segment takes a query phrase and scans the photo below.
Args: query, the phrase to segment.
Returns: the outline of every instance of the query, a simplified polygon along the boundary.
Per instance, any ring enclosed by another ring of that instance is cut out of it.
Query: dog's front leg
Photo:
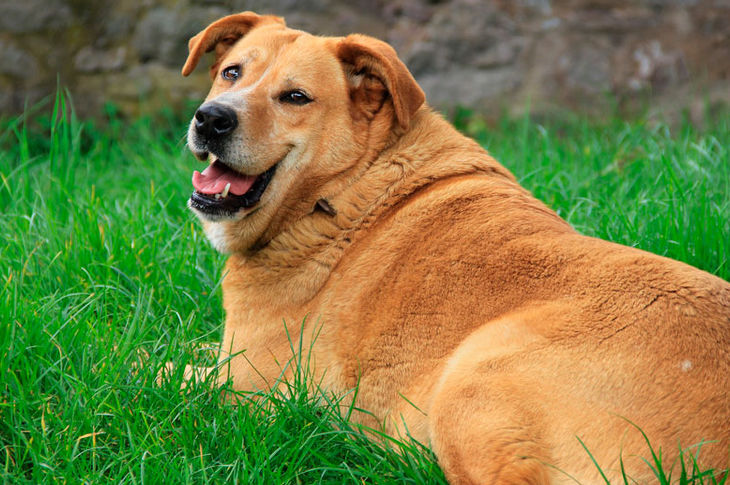
[[[188,365],[184,366],[182,381],[179,388],[185,389],[191,382],[207,382],[210,374],[217,370],[217,366],[209,366],[211,367]],[[167,380],[171,380],[175,375],[178,365],[172,362],[166,362],[158,372],[156,378],[156,383],[159,387]],[[219,345],[215,344],[206,343],[195,346],[194,355],[198,356],[202,352],[208,353],[210,357],[217,357],[219,350]]]

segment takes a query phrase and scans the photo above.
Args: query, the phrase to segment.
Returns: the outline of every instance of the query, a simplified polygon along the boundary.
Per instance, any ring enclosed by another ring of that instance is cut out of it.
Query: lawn
[[[154,377],[163,362],[192,363],[211,359],[200,344],[219,340],[222,319],[220,277],[223,260],[209,245],[186,206],[192,170],[200,165],[184,148],[185,123],[170,114],[131,122],[121,120],[110,106],[103,129],[69,116],[62,96],[54,106],[37,107],[25,116],[0,121],[0,337],[0,458],[3,482],[136,483],[444,483],[443,477],[430,452],[417,444],[373,440],[347,424],[347,417],[325,392],[307,393],[303,381],[281,385],[288,388],[237,406],[225,403],[200,384],[179,393],[180,373],[160,387]],[[505,118],[491,125],[460,111],[456,123],[483,144],[531,190],[581,232],[682,260],[730,280],[730,116],[717,117],[700,130],[682,122],[672,129],[661,123],[642,121],[590,121],[572,116],[546,122]]]

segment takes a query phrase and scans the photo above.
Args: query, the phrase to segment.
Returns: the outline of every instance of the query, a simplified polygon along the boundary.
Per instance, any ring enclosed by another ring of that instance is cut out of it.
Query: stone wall
[[[169,105],[178,108],[203,97],[209,83],[204,68],[189,78],[181,78],[180,68],[186,58],[187,40],[215,18],[244,10],[283,15],[290,26],[319,34],[340,35],[359,31],[391,42],[427,92],[430,103],[443,108],[462,104],[489,114],[504,110],[519,111],[529,105],[534,112],[566,107],[597,113],[616,104],[631,107],[647,101],[653,106],[675,109],[725,102],[730,99],[730,0],[373,0],[138,0],[0,0],[0,114],[12,114],[56,90],[57,83],[70,89],[77,110],[84,115],[96,115],[106,101],[112,101],[130,116]]]

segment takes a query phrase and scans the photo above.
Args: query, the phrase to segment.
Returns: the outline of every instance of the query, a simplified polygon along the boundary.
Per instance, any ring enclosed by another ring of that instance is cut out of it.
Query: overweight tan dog
[[[320,37],[287,28],[282,18],[245,13],[222,18],[191,39],[183,75],[191,74],[205,52],[215,51],[211,91],[189,126],[188,145],[197,158],[210,162],[202,173],[194,172],[190,205],[216,248],[229,254],[223,286],[226,317],[219,375],[231,377],[236,390],[262,389],[274,383],[291,357],[291,341],[302,340],[316,379],[328,390],[342,394],[358,386],[357,405],[374,413],[391,434],[409,434],[432,447],[450,483],[557,483],[565,481],[598,482],[599,474],[578,437],[610,477],[620,477],[621,459],[628,475],[639,482],[650,480],[651,472],[639,457],[652,456],[635,422],[670,465],[681,448],[704,442],[698,460],[704,467],[727,467],[730,437],[730,285],[719,278],[673,260],[577,234],[565,221],[519,186],[514,177],[475,142],[463,136],[426,105],[422,91],[390,45],[366,36]]]

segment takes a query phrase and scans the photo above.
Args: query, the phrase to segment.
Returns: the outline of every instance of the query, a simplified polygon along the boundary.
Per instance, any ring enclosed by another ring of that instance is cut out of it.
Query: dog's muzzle
[[[212,153],[214,159],[203,172],[195,171],[192,179],[194,190],[188,205],[198,212],[216,219],[232,217],[240,210],[250,208],[258,203],[274,173],[276,165],[256,176],[242,174],[230,166],[220,157],[227,152],[223,149],[230,135],[238,125],[236,111],[222,104],[214,102],[206,102],[196,111],[193,121],[193,133],[194,141],[191,145],[199,148],[192,151],[201,160],[208,159]]]

